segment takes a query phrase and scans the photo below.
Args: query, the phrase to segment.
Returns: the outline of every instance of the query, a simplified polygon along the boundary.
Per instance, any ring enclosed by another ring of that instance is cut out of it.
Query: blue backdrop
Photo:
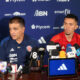
[[[53,35],[54,35],[62,31],[63,29],[62,24],[63,26],[63,17],[69,13],[72,13],[78,16],[79,20],[79,21],[80,22],[80,0],[0,0],[0,40],[1,40],[5,37],[9,35],[8,22],[11,17],[16,16],[20,16],[24,18],[26,23],[26,29],[25,33],[29,35],[31,37],[36,38],[34,39],[38,40],[39,44],[43,44],[46,45]],[[79,29],[78,28],[77,32],[80,33]],[[80,24],[80,23],[79,23],[79,26]]]

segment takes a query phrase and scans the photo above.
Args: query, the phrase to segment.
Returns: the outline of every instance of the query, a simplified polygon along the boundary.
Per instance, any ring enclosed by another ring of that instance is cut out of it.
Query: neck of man
[[[18,39],[15,41],[19,44],[21,44],[24,38],[24,35],[21,35],[19,39]]]
[[[74,33],[70,34],[65,34],[66,37],[69,42],[71,42],[71,41],[73,37],[73,35]]]

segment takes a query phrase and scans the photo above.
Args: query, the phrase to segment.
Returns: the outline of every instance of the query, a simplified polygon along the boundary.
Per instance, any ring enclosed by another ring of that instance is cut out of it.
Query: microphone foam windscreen
[[[59,56],[61,58],[66,58],[66,52],[64,51],[60,51]]]
[[[80,47],[77,43],[73,45],[76,49],[80,48]]]

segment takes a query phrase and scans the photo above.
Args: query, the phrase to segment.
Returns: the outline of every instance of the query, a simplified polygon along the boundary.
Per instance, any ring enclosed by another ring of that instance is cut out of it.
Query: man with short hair
[[[36,41],[30,38],[26,35],[24,34],[25,30],[25,23],[24,19],[18,16],[14,16],[16,17],[11,18],[9,22],[9,27],[10,37],[8,37],[6,41],[4,41],[2,40],[1,46],[0,50],[1,48],[0,53],[0,59],[3,60],[10,62],[8,63],[17,64],[19,66],[20,65],[24,65],[25,63],[29,63],[30,54],[32,49],[32,48],[37,47],[37,42],[34,42]]]
[[[64,29],[64,31],[52,37],[50,41],[52,41],[56,43],[59,43],[61,45],[61,49],[64,50],[66,50],[67,44],[71,44],[73,47],[74,44],[78,44],[80,47],[80,35],[75,32],[75,31],[78,27],[78,20],[77,16],[76,16],[73,14],[69,14],[65,16],[64,21],[64,25],[63,23]]]

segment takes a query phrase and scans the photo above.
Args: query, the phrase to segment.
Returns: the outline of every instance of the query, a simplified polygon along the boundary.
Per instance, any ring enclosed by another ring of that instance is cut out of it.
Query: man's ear
[[[75,27],[75,30],[78,29],[79,26],[77,24]]]
[[[25,31],[25,26],[24,29]]]
[[[22,27],[23,31],[24,34],[25,28],[26,27]]]

